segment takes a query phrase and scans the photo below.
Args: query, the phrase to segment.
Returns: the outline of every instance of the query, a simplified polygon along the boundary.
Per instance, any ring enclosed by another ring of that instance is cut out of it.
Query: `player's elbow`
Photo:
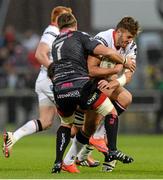
[[[38,59],[39,59],[40,54],[39,53],[37,49],[35,53],[35,58]]]
[[[96,67],[88,64],[88,72],[90,77],[95,77],[97,73],[96,68]]]
[[[90,78],[91,77],[95,77],[96,75],[96,73],[94,71],[90,70],[89,73]]]

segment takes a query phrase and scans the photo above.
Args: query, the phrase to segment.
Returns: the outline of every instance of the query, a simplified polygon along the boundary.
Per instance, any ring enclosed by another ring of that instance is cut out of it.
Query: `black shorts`
[[[57,106],[58,112],[59,112],[61,116],[63,116],[67,117],[72,115],[76,109],[78,105],[79,105],[81,109],[85,110],[89,108],[91,108],[92,104],[98,99],[101,93],[98,89],[97,91],[97,83],[96,81],[88,80],[75,80],[77,81],[70,82],[66,82],[58,85],[54,85],[54,93],[55,99]]]
[[[57,85],[54,84],[54,95],[58,111],[59,112],[61,116],[66,116],[64,117],[71,116],[73,114],[77,107],[80,103],[81,93],[81,88],[90,80],[77,80],[75,81],[69,82],[65,82],[61,84]]]

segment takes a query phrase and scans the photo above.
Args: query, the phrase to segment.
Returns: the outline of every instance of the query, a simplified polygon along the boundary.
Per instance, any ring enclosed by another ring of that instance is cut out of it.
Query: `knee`
[[[49,120],[48,118],[44,119],[40,118],[40,119],[42,126],[43,130],[49,129],[53,124],[53,119],[50,118]]]
[[[128,91],[126,99],[127,103],[127,105],[130,105],[132,102],[132,94],[129,92]]]
[[[126,91],[122,93],[120,97],[117,101],[125,108],[127,108],[132,102],[132,94],[130,92]]]

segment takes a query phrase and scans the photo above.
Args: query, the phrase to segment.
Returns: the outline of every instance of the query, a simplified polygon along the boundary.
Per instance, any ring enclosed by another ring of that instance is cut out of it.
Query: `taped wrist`
[[[124,86],[126,83],[126,78],[125,74],[123,74],[118,78],[117,79],[118,83],[119,81],[120,86]]]
[[[128,59],[126,58],[128,57],[124,57],[123,65],[124,63],[124,65],[127,64]]]

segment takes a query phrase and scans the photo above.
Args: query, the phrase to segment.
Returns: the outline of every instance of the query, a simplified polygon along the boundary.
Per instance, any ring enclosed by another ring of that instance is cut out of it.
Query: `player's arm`
[[[110,75],[116,74],[120,72],[122,70],[123,66],[119,64],[117,65],[113,68],[104,68],[100,67],[101,59],[98,58],[94,56],[89,56],[87,61],[88,65],[89,76],[90,75],[92,77],[106,77]]]
[[[124,86],[124,85],[129,83],[132,79],[132,77],[135,71],[131,71],[130,70],[126,68],[124,71],[124,73],[117,79],[120,84],[120,86]],[[132,42],[132,43],[128,45],[127,50],[129,51],[127,57],[131,58],[132,61],[135,62],[135,69],[136,71],[136,59],[137,51],[137,47],[135,42]]]
[[[130,71],[129,69],[125,69],[123,74],[118,78],[116,80],[119,82],[120,86],[123,86],[129,83],[132,79],[134,72]],[[136,66],[136,63],[135,64]]]
[[[109,97],[110,97],[114,90],[119,87],[119,83],[115,80],[109,82],[105,80],[100,80],[98,83],[98,89],[102,92]]]
[[[90,55],[97,55],[104,56],[108,58],[112,61],[118,63],[125,65],[123,66],[131,70],[132,71],[136,70],[135,69],[135,64],[130,58],[124,57],[121,55],[115,50],[111,48],[107,47],[104,45],[103,45],[98,41],[93,38],[92,39],[89,35],[82,32],[81,34],[80,34],[82,38],[81,38],[83,46],[84,46],[86,50],[87,49]]]
[[[49,58],[49,54],[50,50],[49,46],[45,43],[44,42],[40,42],[36,50],[35,56],[40,64],[46,66],[44,67],[48,67],[49,66],[51,62]]]
[[[121,56],[118,52],[111,48],[106,47],[103,45],[100,44],[96,46],[93,52],[94,52],[95,55],[100,55],[108,57],[108,58],[114,62],[123,64],[124,66],[125,67],[131,70],[131,71],[135,71],[135,61],[134,63],[130,57],[125,57]]]

